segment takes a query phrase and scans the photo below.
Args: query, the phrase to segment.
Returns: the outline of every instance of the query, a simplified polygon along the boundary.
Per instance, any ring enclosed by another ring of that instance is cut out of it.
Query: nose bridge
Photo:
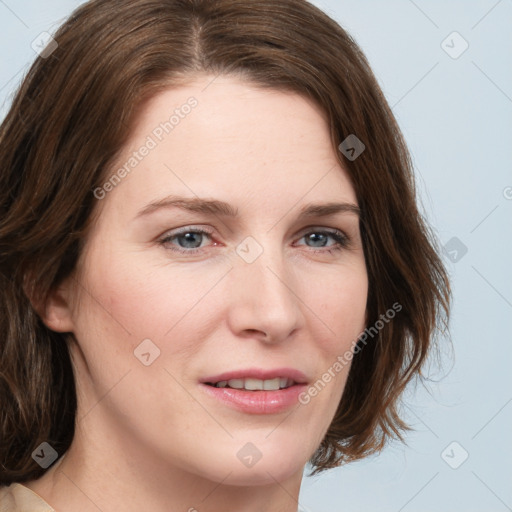
[[[230,284],[232,288],[231,319],[233,327],[237,330],[257,330],[265,333],[269,339],[278,340],[286,337],[301,324],[301,315],[300,302],[294,291],[293,274],[285,261],[282,244],[271,244],[272,237],[268,236],[264,240],[260,237],[261,242],[252,237],[247,237],[236,248],[236,255]]]

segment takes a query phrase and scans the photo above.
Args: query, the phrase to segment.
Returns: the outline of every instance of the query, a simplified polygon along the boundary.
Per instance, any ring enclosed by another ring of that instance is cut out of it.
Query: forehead
[[[236,78],[203,76],[184,86],[170,88],[157,94],[143,105],[126,146],[107,177],[124,168],[122,181],[107,195],[107,202],[115,202],[125,216],[166,194],[175,194],[217,197],[229,202],[255,202],[262,206],[267,203],[267,214],[276,210],[276,201],[284,205],[309,200],[344,200],[356,203],[355,195],[346,171],[341,166],[331,142],[329,127],[323,113],[315,103],[295,93],[261,88]]]

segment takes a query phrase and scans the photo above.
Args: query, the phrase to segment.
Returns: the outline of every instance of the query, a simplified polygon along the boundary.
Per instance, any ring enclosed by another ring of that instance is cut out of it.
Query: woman
[[[81,510],[296,511],[304,466],[310,461],[315,474],[375,452],[407,428],[397,413],[398,400],[407,383],[420,373],[439,327],[445,326],[449,308],[449,283],[433,239],[416,206],[410,160],[402,136],[364,56],[347,33],[317,8],[304,1],[188,0],[92,0],[74,12],[30,69],[0,130],[0,232],[2,324],[0,378],[2,397],[0,449],[2,510]]]

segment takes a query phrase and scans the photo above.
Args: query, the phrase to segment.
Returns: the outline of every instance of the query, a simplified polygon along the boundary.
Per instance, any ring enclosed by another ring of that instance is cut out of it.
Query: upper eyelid
[[[209,234],[213,234],[217,231],[215,229],[198,225],[190,225],[166,231],[162,236],[173,234],[173,235],[178,234],[197,231],[203,231]],[[330,226],[314,225],[304,227],[299,230],[299,233],[306,232],[309,230],[323,230],[335,232],[337,231],[341,232],[345,234],[343,229]]]

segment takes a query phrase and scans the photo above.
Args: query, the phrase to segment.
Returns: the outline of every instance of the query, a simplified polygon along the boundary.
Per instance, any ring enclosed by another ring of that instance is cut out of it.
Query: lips
[[[305,389],[308,380],[304,374],[298,370],[290,368],[282,368],[267,370],[253,368],[222,373],[201,379],[200,384],[201,388],[206,395],[227,406],[249,414],[275,414],[286,411],[298,403],[298,395]]]

